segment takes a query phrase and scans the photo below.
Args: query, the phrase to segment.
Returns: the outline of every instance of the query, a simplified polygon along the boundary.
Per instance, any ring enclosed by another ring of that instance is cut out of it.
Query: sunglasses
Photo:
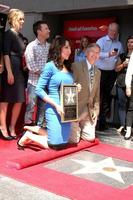
[[[19,18],[19,21],[24,21],[24,18]]]

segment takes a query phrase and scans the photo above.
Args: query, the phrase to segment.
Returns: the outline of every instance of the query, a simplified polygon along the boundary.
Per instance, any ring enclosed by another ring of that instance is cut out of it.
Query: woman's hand
[[[129,98],[131,95],[131,87],[127,87],[126,90],[126,94]]]
[[[7,76],[7,81],[9,85],[13,85],[14,83],[14,77],[12,73],[13,72],[9,72]]]
[[[57,113],[61,116],[63,114],[64,116],[64,112],[62,107],[61,106],[56,104],[55,108],[56,108]]]

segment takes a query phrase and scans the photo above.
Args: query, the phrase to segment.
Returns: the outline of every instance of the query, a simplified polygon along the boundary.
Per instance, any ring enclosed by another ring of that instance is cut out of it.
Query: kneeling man
[[[90,43],[86,51],[86,60],[84,61],[73,63],[72,68],[75,81],[77,83],[81,84],[81,90],[79,93],[78,101],[79,111],[79,121],[77,122],[73,122],[72,125],[72,133],[71,135],[70,142],[74,143],[78,143],[80,139],[81,137],[81,139],[93,142],[95,139],[95,127],[97,122],[97,118],[99,114],[100,94],[100,75],[101,75],[99,70],[95,65],[96,61],[99,59],[100,49],[99,45],[95,43]]]

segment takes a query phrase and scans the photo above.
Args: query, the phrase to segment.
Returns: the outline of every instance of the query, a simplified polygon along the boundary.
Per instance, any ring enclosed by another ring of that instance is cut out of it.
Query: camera
[[[118,52],[118,48],[114,48],[114,51],[117,52]]]

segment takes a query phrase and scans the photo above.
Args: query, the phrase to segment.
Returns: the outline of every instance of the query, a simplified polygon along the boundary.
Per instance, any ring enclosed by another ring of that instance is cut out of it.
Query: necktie
[[[90,89],[92,89],[94,77],[94,67],[92,65],[89,71],[90,71]]]

